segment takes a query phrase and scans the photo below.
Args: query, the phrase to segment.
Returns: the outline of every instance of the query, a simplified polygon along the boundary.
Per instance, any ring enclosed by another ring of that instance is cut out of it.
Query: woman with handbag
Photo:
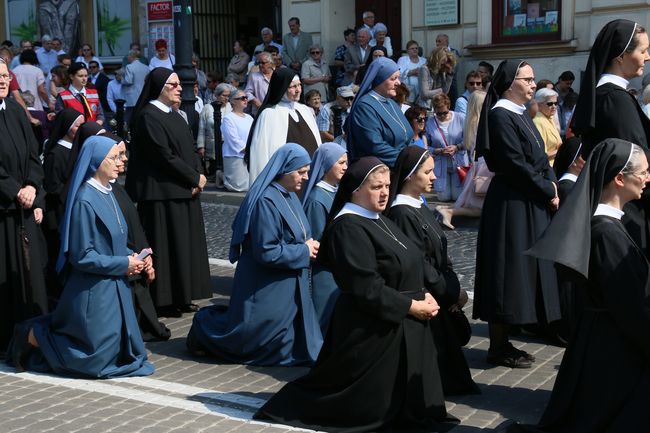
[[[445,94],[440,94],[433,97],[432,104],[434,115],[427,120],[426,134],[429,145],[435,161],[435,171],[436,179],[434,187],[440,202],[456,201],[462,190],[462,181],[461,176],[465,175],[468,164],[465,149],[463,143],[463,128],[465,117],[462,113],[457,113],[450,110],[451,103],[449,97]]]
[[[432,191],[435,178],[434,161],[429,151],[418,146],[411,145],[401,151],[392,174],[389,199],[390,206],[388,216],[424,254],[424,286],[434,297],[441,308],[437,316],[430,323],[437,351],[437,358],[443,387],[445,395],[475,394],[480,392],[473,380],[461,347],[468,342],[470,334],[467,330],[469,323],[462,310],[468,299],[467,293],[462,288],[447,253],[447,239],[433,212],[421,200],[421,195]]]

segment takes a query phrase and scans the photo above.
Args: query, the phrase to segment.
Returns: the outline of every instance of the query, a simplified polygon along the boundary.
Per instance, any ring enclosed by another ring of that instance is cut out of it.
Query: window
[[[538,41],[552,41],[560,39],[561,6],[561,0],[493,0],[493,38],[493,43],[533,42]]]

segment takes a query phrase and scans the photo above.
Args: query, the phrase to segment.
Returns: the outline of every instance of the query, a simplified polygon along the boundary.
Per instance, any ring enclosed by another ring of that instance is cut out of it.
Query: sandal
[[[507,348],[498,352],[489,350],[486,359],[488,363],[512,368],[532,368],[532,361],[515,351],[510,350]]]
[[[537,358],[533,355],[523,350],[519,349],[518,349],[512,345],[513,344],[509,342],[508,344],[510,349],[514,354],[518,354],[519,356],[523,357],[531,362],[535,362]]]

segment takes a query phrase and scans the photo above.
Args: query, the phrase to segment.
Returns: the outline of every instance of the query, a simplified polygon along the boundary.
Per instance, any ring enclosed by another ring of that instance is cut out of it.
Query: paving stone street
[[[172,331],[172,338],[166,342],[146,343],[150,358],[156,367],[156,373],[149,377],[93,381],[30,373],[17,373],[9,366],[0,363],[0,432],[113,432],[117,433],[210,432],[261,432],[270,433],[303,430],[251,420],[252,414],[286,382],[304,374],[308,369],[279,367],[273,368],[223,364],[208,358],[193,358],[185,348],[185,337],[191,325],[192,314],[185,314],[182,318],[162,319]],[[482,395],[448,398],[447,403],[448,412],[462,420],[452,433],[466,433],[482,431],[497,431],[509,423],[511,419],[532,423],[537,421],[549,397],[564,349],[547,345],[528,335],[513,337],[513,344],[535,355],[537,360],[531,369],[516,370],[488,365],[484,360],[488,346],[486,323],[472,321],[473,337],[464,350],[475,381],[480,385]],[[232,285],[233,267],[227,261],[232,222],[241,196],[223,197],[215,192],[206,194],[203,204],[214,294],[214,298],[197,301],[200,305],[227,304]],[[448,232],[450,253],[463,287],[470,289],[473,285],[474,261],[477,230],[474,225]],[[471,300],[465,311],[471,317]]]

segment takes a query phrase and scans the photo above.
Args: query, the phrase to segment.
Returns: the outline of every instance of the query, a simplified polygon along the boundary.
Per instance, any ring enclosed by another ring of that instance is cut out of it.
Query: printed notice
[[[435,26],[459,24],[459,0],[425,0],[424,3],[425,15],[424,24],[427,26]]]

